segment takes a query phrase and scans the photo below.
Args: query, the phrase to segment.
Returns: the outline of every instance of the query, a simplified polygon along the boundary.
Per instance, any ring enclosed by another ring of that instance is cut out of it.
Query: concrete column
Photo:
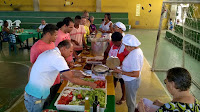
[[[96,0],[96,12],[101,12],[101,0]]]
[[[33,3],[34,11],[40,11],[39,0],[33,0]]]

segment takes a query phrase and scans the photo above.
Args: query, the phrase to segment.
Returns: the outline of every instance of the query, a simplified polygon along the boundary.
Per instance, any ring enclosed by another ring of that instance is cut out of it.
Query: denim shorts
[[[28,111],[29,112],[42,112],[44,103],[45,101],[45,99],[40,99],[30,95],[25,92],[24,95],[24,102],[25,106]]]

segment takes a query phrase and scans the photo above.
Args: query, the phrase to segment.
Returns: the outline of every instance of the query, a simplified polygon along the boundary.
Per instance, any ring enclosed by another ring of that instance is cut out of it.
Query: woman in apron
[[[123,39],[122,43],[124,44],[126,48],[129,52],[129,53],[125,58],[122,63],[121,69],[114,69],[114,72],[122,74],[122,78],[123,78],[125,84],[126,96],[126,103],[128,108],[128,112],[133,112],[135,111],[136,103],[136,97],[137,91],[140,85],[141,76],[141,72],[143,64],[143,53],[141,49],[140,50],[139,45],[141,45],[140,41],[133,35],[128,34],[124,36]]]
[[[114,57],[118,57],[120,61],[121,64],[119,65],[121,65],[124,59],[128,53],[128,52],[125,48],[125,47],[122,43],[122,34],[118,32],[114,32],[116,33],[113,33],[111,37],[112,41],[110,45],[111,46],[108,46],[104,54],[104,58],[103,63],[105,63],[108,56],[111,57],[111,56]],[[125,86],[124,81],[119,73],[117,76],[114,76],[114,84],[116,88],[117,84],[117,81],[119,81],[121,85],[122,92],[122,96],[120,100],[115,103],[120,105],[126,101],[125,98]]]

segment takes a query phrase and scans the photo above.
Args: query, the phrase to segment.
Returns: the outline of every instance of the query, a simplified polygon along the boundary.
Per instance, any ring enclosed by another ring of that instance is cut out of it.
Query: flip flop
[[[119,105],[120,105],[126,102],[126,100],[120,100],[115,103]]]

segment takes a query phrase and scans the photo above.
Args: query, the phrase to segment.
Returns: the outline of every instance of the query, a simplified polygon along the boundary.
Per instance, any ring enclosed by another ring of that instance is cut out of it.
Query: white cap
[[[128,46],[137,47],[140,45],[141,45],[141,43],[134,35],[128,34],[124,36],[122,42],[123,44]]]
[[[126,31],[126,27],[122,22],[119,22],[115,23],[116,26],[120,28],[124,31]]]

